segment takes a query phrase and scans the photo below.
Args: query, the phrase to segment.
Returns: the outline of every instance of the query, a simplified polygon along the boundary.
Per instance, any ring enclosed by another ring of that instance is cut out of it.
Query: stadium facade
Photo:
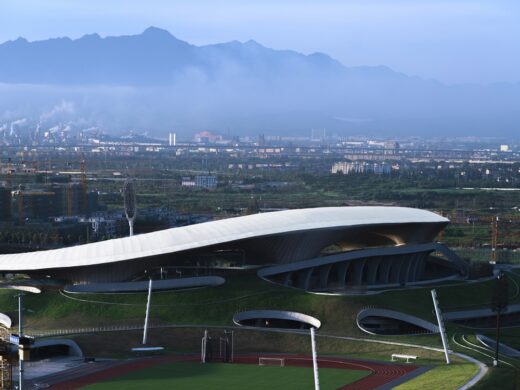
[[[435,237],[449,223],[447,219],[429,211],[398,207],[332,207],[290,210],[257,214],[203,223],[124,238],[47,251],[0,255],[0,272],[25,274],[35,279],[51,279],[61,281],[65,284],[86,284],[115,283],[145,280],[151,276],[155,279],[167,279],[225,276],[231,273],[256,272],[260,277],[275,283],[311,291],[332,293],[351,288],[377,288],[410,285],[465,277],[467,270],[466,264],[442,244],[435,242]]]

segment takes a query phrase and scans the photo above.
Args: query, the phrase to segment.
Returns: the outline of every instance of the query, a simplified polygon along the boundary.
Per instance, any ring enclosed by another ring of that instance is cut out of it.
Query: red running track
[[[378,363],[374,361],[361,361],[337,357],[332,357],[328,358],[318,358],[318,366],[324,368],[334,368],[354,370],[367,370],[373,373],[357,381],[340,388],[340,390],[363,390],[376,389],[416,370],[420,366],[411,365]],[[266,357],[270,356],[275,357],[285,358],[285,364],[291,366],[312,367],[312,358],[302,355],[264,355]],[[253,356],[240,356],[235,358],[235,362],[245,364],[258,364],[258,354]]]
[[[107,368],[98,371],[87,366],[82,370],[77,370],[69,374],[65,373],[56,375],[56,383],[50,387],[54,390],[74,390],[98,382],[121,376],[133,371],[149,367],[154,365],[184,361],[199,361],[200,356],[195,355],[191,356],[175,356],[144,358],[115,364]],[[388,364],[369,361],[360,361],[338,357],[318,358],[318,366],[324,368],[334,368],[354,370],[369,370],[371,374],[357,381],[343,387],[339,390],[363,390],[376,389],[416,370],[420,366],[397,364]],[[312,360],[309,356],[299,355],[277,355],[245,355],[235,356],[235,362],[241,364],[258,364],[258,357],[271,357],[284,358],[287,366],[312,367]]]

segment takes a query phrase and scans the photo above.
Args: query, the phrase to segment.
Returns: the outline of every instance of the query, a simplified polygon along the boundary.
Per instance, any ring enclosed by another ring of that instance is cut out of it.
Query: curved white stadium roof
[[[428,211],[401,207],[328,207],[324,208],[299,209],[257,214],[214,221],[182,227],[175,228],[129,237],[116,239],[59,249],[25,253],[0,255],[0,271],[16,271],[76,267],[110,263],[176,252],[249,238],[276,234],[327,228],[382,224],[427,223],[448,223],[448,219]]]

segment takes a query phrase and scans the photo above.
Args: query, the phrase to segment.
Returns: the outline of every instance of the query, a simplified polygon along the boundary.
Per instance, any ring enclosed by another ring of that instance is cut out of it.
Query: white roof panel
[[[298,209],[264,213],[232,218],[175,228],[139,235],[65,248],[35,252],[0,255],[0,271],[11,271],[74,267],[109,263],[176,252],[248,238],[284,233],[328,228],[383,224],[424,223],[448,223],[447,219],[429,211],[399,207],[327,207],[322,208]]]

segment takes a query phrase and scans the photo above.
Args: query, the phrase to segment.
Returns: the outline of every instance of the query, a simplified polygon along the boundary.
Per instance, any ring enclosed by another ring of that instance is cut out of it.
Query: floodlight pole
[[[311,338],[312,356],[313,364],[314,378],[315,390],[320,390],[317,359],[316,347],[315,338],[315,328],[311,326],[310,330]]]
[[[126,180],[124,184],[123,191],[124,200],[125,214],[129,224],[129,235],[133,237],[134,229],[134,221],[136,217],[136,208],[137,210],[134,182],[131,180]]]
[[[234,331],[231,331],[231,353],[230,358],[231,356],[231,363],[234,363]]]
[[[448,344],[444,325],[442,317],[442,314],[438,305],[437,295],[435,289],[431,289],[431,294],[433,301],[436,316],[443,346],[445,354],[446,362],[449,366],[450,360],[448,348]]]
[[[206,363],[206,349],[207,345],[208,331],[206,330],[205,329],[201,344],[201,363]]]
[[[23,293],[22,295],[21,293],[16,296],[18,296],[19,324],[18,322],[19,331],[18,329],[19,337],[19,344],[22,339],[23,333],[23,315],[22,311],[23,301]],[[23,380],[24,374],[22,349],[20,343],[19,346],[19,384],[18,389],[21,390],[23,389]]]
[[[128,219],[129,227],[129,236],[133,236],[134,234],[134,218],[130,218]]]
[[[151,301],[152,287],[152,279],[150,276],[149,282],[148,295],[147,302],[145,319],[143,335],[143,342],[142,340],[143,345],[147,345],[147,336],[149,319],[150,305]]]

